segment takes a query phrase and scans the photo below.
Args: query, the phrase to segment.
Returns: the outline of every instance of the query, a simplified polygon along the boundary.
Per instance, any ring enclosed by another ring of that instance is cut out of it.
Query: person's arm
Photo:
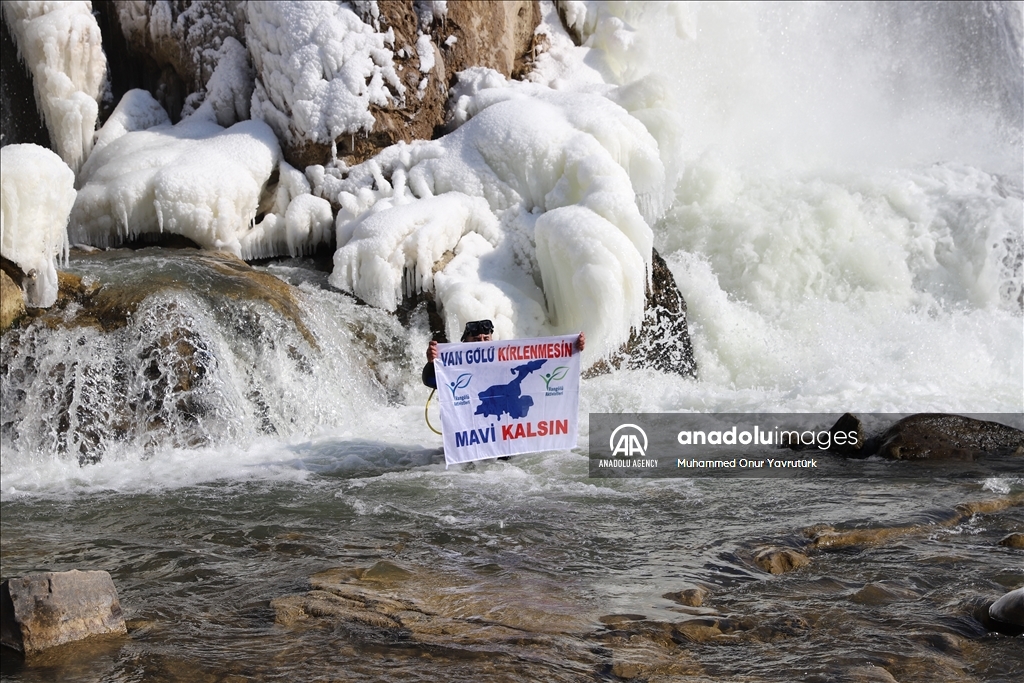
[[[437,389],[435,369],[433,361],[438,357],[438,351],[437,342],[432,340],[429,344],[426,355],[427,362],[422,371],[421,377],[423,384],[433,389]]]

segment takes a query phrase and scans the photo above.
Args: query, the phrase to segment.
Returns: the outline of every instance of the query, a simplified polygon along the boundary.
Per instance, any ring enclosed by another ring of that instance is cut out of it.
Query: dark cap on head
[[[461,338],[462,342],[469,338],[481,335],[489,335],[493,333],[493,325],[491,320],[481,320],[475,321],[467,322]]]

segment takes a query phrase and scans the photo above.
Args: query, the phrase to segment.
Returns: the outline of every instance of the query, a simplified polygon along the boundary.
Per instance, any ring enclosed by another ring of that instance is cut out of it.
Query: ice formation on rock
[[[253,118],[265,121],[288,148],[305,142],[330,144],[342,135],[371,130],[374,122],[369,105],[385,106],[404,97],[404,88],[393,66],[393,52],[386,46],[393,42],[393,34],[377,32],[350,9],[333,3],[283,2],[248,3],[247,46],[252,57],[257,76],[251,111]]]
[[[458,100],[456,118],[466,123],[440,140],[395,146],[349,171],[344,180],[325,172],[322,190],[340,206],[333,284],[379,306],[394,310],[408,284],[413,291],[432,290],[445,318],[450,337],[469,319],[491,318],[502,338],[587,330],[589,355],[599,356],[618,347],[641,321],[652,242],[650,224],[658,215],[641,213],[641,206],[654,211],[660,202],[641,200],[663,195],[664,171],[656,142],[640,122],[608,99],[597,94],[558,92],[537,84],[509,82],[493,71],[478,69],[462,75],[468,82]],[[454,258],[440,260],[449,251]]]
[[[98,112],[98,101],[105,86],[107,63],[102,48],[100,30],[91,10],[91,2],[59,1],[38,2],[6,0],[1,4],[4,18],[17,44],[19,53],[31,72],[37,101],[56,151],[73,170],[77,170],[91,151]]]
[[[167,2],[116,2],[118,23],[129,44],[136,52],[147,55],[161,66],[170,66],[191,92],[183,102],[165,102],[175,115],[180,106],[182,119],[189,116],[217,91],[213,104],[219,124],[225,127],[249,118],[250,102],[253,89],[253,70],[244,46],[246,17],[245,12],[246,3],[238,0],[229,0],[218,2],[171,3]]]
[[[0,254],[18,265],[26,274],[24,285],[27,306],[48,308],[55,302],[58,291],[56,261],[58,257],[66,257],[68,245],[67,226],[69,214],[75,201],[74,173],[62,159],[50,150],[31,144],[15,144],[0,148],[0,165],[4,169],[0,179],[0,207]]]
[[[204,248],[225,250],[247,258],[265,255],[248,253],[243,245],[256,216],[262,190],[279,161],[280,149],[272,131],[261,121],[243,121],[225,129],[216,123],[214,111],[208,100],[197,113],[173,126],[165,124],[144,128],[160,119],[157,102],[140,90],[125,98],[97,137],[104,143],[84,165],[78,178],[79,192],[72,214],[70,234],[73,241],[104,247],[146,233],[170,232],[190,238]]]

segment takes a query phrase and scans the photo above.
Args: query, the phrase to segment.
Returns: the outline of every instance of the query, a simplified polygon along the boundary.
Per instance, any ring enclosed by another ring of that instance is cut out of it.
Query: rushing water
[[[956,503],[1021,496],[1024,477],[919,476],[869,460],[843,478],[608,480],[588,479],[586,416],[591,412],[1024,412],[1024,335],[1021,316],[1022,226],[1020,4],[904,3],[843,6],[824,5],[692,5],[665,22],[641,12],[629,17],[653,51],[632,55],[630,78],[654,73],[680,118],[676,199],[655,229],[655,240],[687,299],[700,380],[626,370],[582,382],[580,449],[445,469],[438,439],[424,423],[418,372],[428,335],[425,316],[413,315],[408,327],[327,288],[324,275],[297,261],[262,268],[299,286],[303,319],[317,346],[276,311],[212,298],[192,273],[173,271],[194,291],[154,298],[120,331],[22,329],[3,338],[2,565],[4,578],[43,570],[104,569],[113,575],[129,626],[129,637],[58,649],[26,663],[4,652],[3,679],[12,681],[461,680],[771,680],[1017,681],[1024,673],[1022,639],[987,632],[977,614],[983,604],[1024,583],[1022,552],[997,545],[1000,537],[1024,529],[1022,506],[952,518]],[[841,528],[903,528],[879,542],[810,553],[810,565],[776,577],[757,568],[752,555],[765,545],[799,545],[802,530],[823,523]],[[177,261],[157,253],[74,257],[68,269],[103,284],[162,277]],[[160,341],[190,329],[190,358],[202,364],[204,381],[178,390],[190,409],[164,412],[168,390],[147,369],[177,367]],[[294,613],[324,581],[358,600],[301,620]],[[698,586],[710,591],[697,608],[668,596]],[[81,449],[103,451],[98,463],[80,465]]]

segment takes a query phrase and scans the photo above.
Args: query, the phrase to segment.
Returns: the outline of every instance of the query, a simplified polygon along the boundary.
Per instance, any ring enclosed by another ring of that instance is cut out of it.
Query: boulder
[[[0,270],[0,332],[6,331],[10,327],[26,313],[26,304],[24,294],[20,288],[5,270]]]
[[[846,413],[837,420],[830,430],[830,446],[829,451],[848,457],[857,458],[866,457],[870,454],[865,446],[866,442],[866,436],[863,425],[860,419],[851,413]],[[856,441],[850,442],[846,438],[851,432],[855,432],[857,436]],[[843,438],[836,440],[836,434],[843,432]]]
[[[759,568],[772,574],[782,574],[807,565],[810,561],[806,554],[788,548],[769,547],[759,550],[754,557],[754,561]]]
[[[972,460],[983,454],[1024,454],[1024,431],[998,423],[950,414],[917,414],[902,419],[891,426],[881,437],[879,453],[882,457],[895,460]]]
[[[1024,631],[1024,586],[1007,593],[991,605],[988,610],[989,617],[1000,625],[1012,627],[1019,632]]]
[[[1024,588],[1018,588],[1016,591],[1011,591],[994,602],[980,615],[982,623],[988,630],[1011,636],[1019,636],[1024,634]]]
[[[113,634],[126,634],[127,630],[114,584],[107,571],[73,571],[38,573],[4,581],[0,589],[0,643],[28,656],[52,647],[96,635]]]
[[[999,541],[999,545],[1002,546],[1017,549],[1024,549],[1024,533],[1018,533],[1010,533]]]
[[[701,607],[707,598],[712,594],[706,587],[698,586],[699,587],[685,589],[680,591],[665,593],[662,597],[688,607]]]

